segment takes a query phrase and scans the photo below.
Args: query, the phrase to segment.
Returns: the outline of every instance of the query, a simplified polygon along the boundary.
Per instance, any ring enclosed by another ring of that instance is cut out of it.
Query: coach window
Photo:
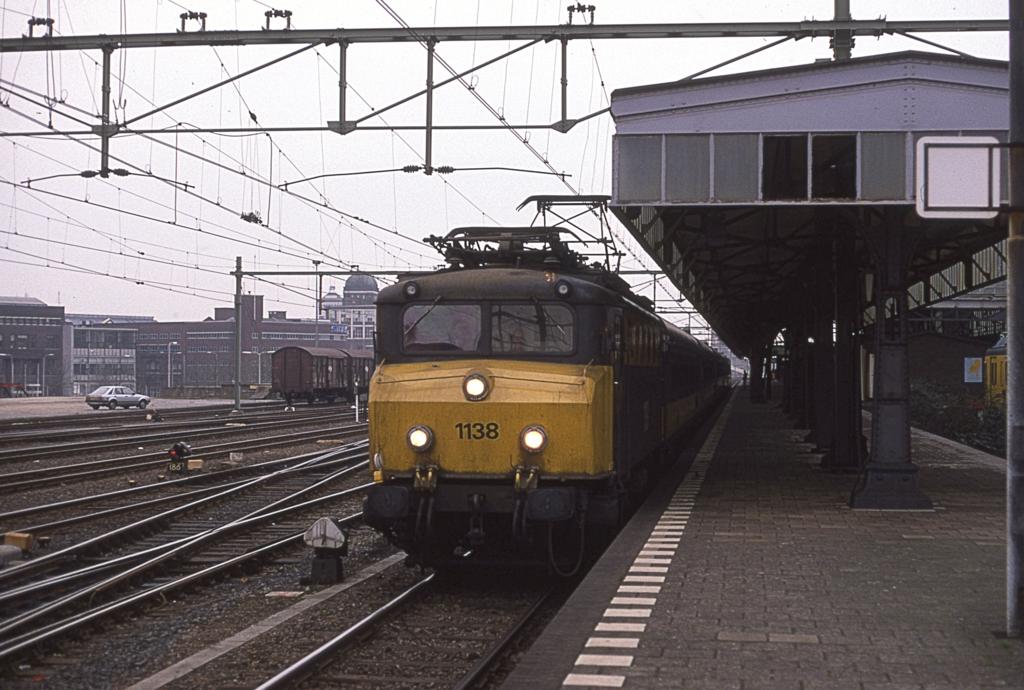
[[[491,311],[491,346],[493,354],[512,353],[556,353],[567,354],[572,352],[574,347],[574,321],[572,309],[562,304],[543,304],[538,302],[533,304],[493,304]]]
[[[403,347],[406,352],[479,352],[481,331],[481,305],[465,304],[445,304],[436,302],[431,304],[414,304],[407,307],[403,315]]]

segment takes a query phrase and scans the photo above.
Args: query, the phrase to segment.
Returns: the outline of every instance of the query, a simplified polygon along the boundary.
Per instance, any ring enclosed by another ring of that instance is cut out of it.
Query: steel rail
[[[194,429],[187,432],[181,431],[158,432],[127,438],[93,440],[74,443],[64,443],[47,446],[37,446],[0,449],[0,462],[13,462],[26,459],[59,455],[88,450],[123,447],[177,439],[186,432],[190,437],[243,433],[292,425],[315,423],[321,419],[333,418],[330,412],[321,414],[305,416],[299,419],[290,419],[274,421],[262,421],[251,424],[238,422],[239,426],[231,425],[230,422],[211,427]]]
[[[131,409],[118,412],[85,412],[63,415],[43,417],[23,417],[0,421],[0,433],[10,430],[59,426],[69,423],[81,422],[90,424],[97,421],[114,422],[144,417],[151,412],[158,409],[158,405],[153,405],[147,409]],[[232,411],[228,404],[172,408],[162,408],[159,413],[165,417],[180,417],[220,411],[226,416]],[[282,401],[249,401],[243,407],[243,413],[268,408],[274,405],[283,405]]]
[[[127,512],[132,512],[145,508],[199,496],[244,483],[248,479],[237,479],[232,481],[189,491],[108,508],[102,510],[44,523],[17,528],[15,531],[36,535],[49,533],[59,528]],[[299,471],[318,470],[349,462],[351,461],[343,458],[321,462],[315,465],[302,467]],[[252,474],[254,465],[223,471],[232,474]],[[280,461],[270,461],[265,465],[275,465],[284,464]],[[146,486],[151,489],[160,487],[159,483]],[[199,479],[200,477],[189,477],[188,479]],[[298,462],[294,458],[288,462]],[[308,457],[316,454],[305,454]]]
[[[178,544],[183,543],[192,537],[185,536],[173,541],[153,546],[143,550],[126,554],[86,566],[78,569],[12,588],[0,592],[0,602],[15,600],[25,595],[42,585],[51,586],[57,586],[132,562],[136,562],[141,558],[161,553]]]
[[[49,36],[0,39],[0,52],[27,52],[170,47],[360,43],[386,43],[419,42],[428,38],[437,42],[464,41],[648,39],[657,38],[762,37],[797,35],[806,37],[831,36],[837,31],[848,31],[855,36],[877,36],[905,32],[946,32],[969,31],[1006,32],[1010,26],[1007,19],[921,20],[818,20],[769,22],[522,25],[504,26],[347,28],[268,30],[202,31],[167,33],[108,34],[73,36]]]
[[[0,661],[107,615],[129,608],[157,596],[162,596],[167,592],[209,577],[243,562],[257,558],[302,539],[303,532],[299,532],[208,567],[196,572],[121,599],[92,610],[70,617],[20,638],[8,645],[0,648]],[[362,518],[362,513],[357,513],[339,520],[339,524],[346,525]]]
[[[157,490],[187,484],[196,484],[218,479],[236,474],[259,472],[272,467],[298,462],[322,454],[322,450],[243,466],[193,475],[166,481],[161,481],[133,487],[73,498],[46,504],[41,504],[0,513],[0,521],[25,515],[47,512],[86,504],[126,495]],[[169,500],[188,495],[230,486],[232,482],[174,495],[166,498]],[[141,506],[151,502],[135,503],[131,506]],[[57,523],[51,523],[37,527],[52,527]],[[122,508],[110,508],[107,512],[112,513]],[[32,531],[37,528],[27,528],[19,531]],[[235,480],[239,483],[246,480]]]
[[[379,621],[396,608],[404,603],[414,595],[433,581],[437,572],[425,576],[386,604],[372,612],[356,623],[312,652],[303,657],[258,686],[255,690],[274,690],[294,685],[313,673],[333,655],[370,626]],[[0,650],[0,659],[3,655]]]
[[[525,626],[531,621],[538,611],[550,598],[556,590],[556,587],[551,587],[543,593],[531,607],[516,622],[474,665],[451,690],[469,690],[480,680],[496,659],[508,646]]]
[[[43,429],[5,433],[0,432],[0,444],[8,445],[20,441],[31,441],[38,438],[50,440],[58,438],[100,436],[137,431],[186,429],[205,424],[215,424],[229,422],[267,421],[289,415],[293,418],[315,416],[314,411],[299,413],[286,413],[281,410],[253,412],[239,416],[217,415],[196,419],[167,422],[139,421],[108,426],[87,426],[56,430]],[[350,415],[352,413],[343,412],[341,416]]]
[[[0,621],[0,635],[8,633],[71,604],[87,598],[90,603],[99,594],[132,579],[153,568],[197,549],[211,540],[227,532],[292,513],[329,501],[364,491],[373,483],[367,483],[297,504],[266,512],[272,506],[289,500],[316,487],[313,485],[240,518],[203,531],[184,540],[178,540],[166,550],[105,579],[14,616]],[[4,656],[3,652],[6,648],[32,632],[14,636],[0,643],[0,659]],[[351,467],[339,474],[360,469],[360,465]]]
[[[165,465],[168,461],[167,452],[162,450],[148,453],[60,466],[34,469],[0,475],[0,492],[19,490],[70,480],[76,480],[123,471]],[[308,430],[222,443],[193,449],[194,456],[216,457],[238,450],[275,447],[309,439],[314,439],[325,434],[337,434],[346,435],[366,428],[365,422],[337,428],[324,427]],[[82,467],[93,468],[75,472],[65,472],[69,469],[77,469]],[[17,481],[4,481],[12,478]]]
[[[67,558],[119,536],[165,520],[187,510],[193,509],[211,501],[226,497],[234,493],[270,480],[285,472],[289,472],[309,464],[331,459],[337,455],[350,452],[354,454],[364,453],[367,444],[365,441],[346,445],[301,462],[295,467],[279,470],[250,480],[217,493],[136,521],[61,549],[22,563],[10,566],[0,571],[0,583],[20,577],[22,574],[40,569],[41,566]]]
[[[292,511],[292,506],[275,510],[271,509],[292,501],[331,482],[346,476],[364,467],[365,462],[345,467],[260,508],[241,518],[232,520],[218,528],[210,528],[189,536],[172,540],[167,543],[108,560],[118,563],[133,563],[149,557],[153,564],[159,563],[163,555],[180,547],[186,546],[195,547],[201,544],[200,538],[218,536],[228,531],[227,527],[236,528]],[[0,601],[22,598],[30,595],[34,598],[71,580],[87,576],[108,568],[96,568],[103,563],[84,567],[0,593]],[[4,631],[8,630],[15,621],[21,623],[20,617],[25,616],[25,621],[35,617],[28,612],[0,622]],[[107,581],[108,587],[119,582],[116,575]],[[51,603],[44,605],[47,612],[52,610]],[[317,464],[313,468],[320,469],[324,464]],[[343,461],[350,463],[351,459]]]

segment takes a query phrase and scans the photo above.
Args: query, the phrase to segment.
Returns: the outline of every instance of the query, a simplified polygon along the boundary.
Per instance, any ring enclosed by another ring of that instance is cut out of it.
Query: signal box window
[[[514,353],[572,353],[574,345],[574,327],[573,314],[569,307],[559,304],[496,304],[491,307],[491,346],[493,354]]]
[[[853,199],[856,195],[856,136],[829,136],[813,136],[812,141],[812,197],[817,198],[842,199]]]
[[[457,305],[435,303],[410,305],[405,311],[403,317],[403,344],[406,352],[477,352],[480,347],[481,325],[481,306],[465,304]]]
[[[807,135],[797,136],[763,136],[762,186],[762,199],[767,200],[802,200],[807,198]]]

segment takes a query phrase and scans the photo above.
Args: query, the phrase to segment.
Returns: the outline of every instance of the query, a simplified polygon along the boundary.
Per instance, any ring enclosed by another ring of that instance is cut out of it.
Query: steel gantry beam
[[[798,37],[831,37],[838,31],[849,32],[853,36],[881,36],[889,34],[974,31],[1003,32],[1008,30],[1008,20],[899,20],[874,19],[870,20],[813,20],[790,22],[762,22],[548,25],[382,28],[360,28],[204,31],[167,33],[107,34],[76,36],[47,36],[0,39],[0,52],[27,52],[100,49],[107,47],[118,49],[165,47],[261,45],[327,43],[384,43],[419,42],[428,38],[438,42],[473,41],[688,38],[793,36]]]
[[[110,139],[120,134],[176,135],[182,132],[193,133],[302,132],[331,131],[344,135],[359,130],[425,130],[426,159],[422,169],[428,175],[433,173],[433,132],[438,130],[549,129],[565,133],[583,121],[607,112],[607,108],[570,119],[568,103],[568,41],[577,40],[736,37],[780,37],[784,40],[826,36],[846,46],[857,35],[874,36],[928,32],[971,31],[1006,31],[1009,22],[1001,20],[929,20],[925,21],[851,20],[848,13],[838,13],[836,21],[637,24],[443,27],[345,28],[297,30],[291,29],[244,31],[206,31],[206,17],[202,18],[201,30],[188,32],[65,36],[47,35],[0,39],[0,52],[45,52],[75,50],[102,50],[103,70],[102,113],[100,123],[85,130],[2,132],[0,137],[41,136],[97,136],[101,142],[100,176],[109,177]],[[339,45],[339,92],[338,119],[316,126],[257,127],[136,129],[131,124],[318,46],[328,44]],[[281,45],[302,43],[303,47],[119,123],[112,123],[109,118],[110,57],[115,50],[138,48],[243,45]],[[499,124],[437,124],[433,117],[433,92],[439,87],[463,79],[468,74],[540,42],[560,42],[561,72],[561,119],[550,124],[510,123],[499,116]],[[346,75],[350,58],[347,51],[351,44],[388,44],[418,42],[427,49],[426,88],[356,120],[346,118]],[[453,78],[434,84],[433,77],[436,46],[443,42],[518,40],[527,42],[459,74],[449,68]],[[423,125],[363,125],[364,121],[425,94],[427,100]],[[725,62],[731,62],[775,45],[778,41]]]

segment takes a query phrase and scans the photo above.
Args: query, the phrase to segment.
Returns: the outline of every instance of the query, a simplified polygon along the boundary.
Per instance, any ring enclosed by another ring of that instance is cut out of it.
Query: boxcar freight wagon
[[[319,400],[330,402],[337,400],[352,401],[355,394],[365,392],[367,378],[372,370],[372,360],[365,361],[361,358],[354,358],[344,351],[332,348],[289,346],[278,349],[272,356],[272,392],[285,400],[290,404],[297,400],[304,400],[310,403]]]

